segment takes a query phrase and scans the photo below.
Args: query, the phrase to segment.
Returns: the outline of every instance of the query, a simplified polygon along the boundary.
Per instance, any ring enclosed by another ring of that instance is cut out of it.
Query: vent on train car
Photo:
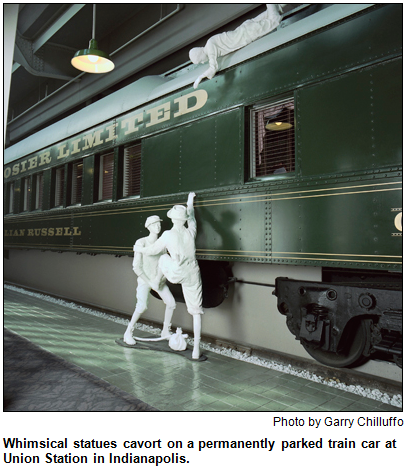
[[[294,115],[294,101],[292,99],[254,107],[251,111],[252,149],[252,177],[262,177],[293,172],[295,169],[295,138]]]
[[[140,195],[141,171],[141,144],[139,143],[124,149],[123,182],[123,197],[137,196]]]

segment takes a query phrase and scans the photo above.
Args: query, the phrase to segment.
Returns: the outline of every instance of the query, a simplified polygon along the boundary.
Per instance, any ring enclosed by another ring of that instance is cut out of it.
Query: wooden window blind
[[[71,200],[70,205],[76,205],[81,203],[82,193],[83,171],[83,161],[78,161],[80,162],[73,163],[71,167],[72,176],[71,183]]]
[[[123,197],[136,196],[140,195],[141,173],[141,145],[140,143],[124,149],[123,183]]]
[[[64,167],[60,167],[56,169],[55,174],[55,207],[58,207],[63,205],[64,188],[65,176],[65,169]]]
[[[113,191],[113,182],[114,160],[114,151],[100,156],[100,162],[99,185],[99,201],[104,200],[108,200],[112,199]]]
[[[295,141],[294,104],[293,99],[254,108],[251,113],[252,133],[252,162],[253,166],[252,171],[253,177],[261,177],[292,172],[295,170]]]
[[[42,209],[43,189],[43,174],[41,173],[36,175],[36,179],[35,200],[35,208],[36,210],[40,210]]]
[[[28,211],[29,209],[29,202],[30,194],[31,190],[30,179],[31,178],[27,177],[23,179],[23,211]]]
[[[14,182],[11,182],[9,185],[9,198],[8,213],[13,213],[14,211]]]

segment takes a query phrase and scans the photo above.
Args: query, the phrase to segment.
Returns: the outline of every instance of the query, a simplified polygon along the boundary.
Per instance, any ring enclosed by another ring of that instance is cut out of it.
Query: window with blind
[[[42,173],[38,174],[34,177],[36,179],[35,192],[35,204],[34,209],[37,210],[42,210],[43,189],[43,174]]]
[[[60,167],[55,170],[55,193],[54,197],[55,205],[53,206],[58,207],[63,206],[64,187],[65,177],[65,169],[64,167]]]
[[[128,147],[124,149],[123,164],[123,197],[138,196],[140,195],[141,173],[141,143]]]
[[[29,203],[31,188],[30,181],[30,177],[27,177],[23,179],[23,211],[28,211],[29,209]]]
[[[106,200],[111,200],[113,193],[113,182],[114,160],[114,151],[100,156],[99,181],[99,188],[98,199],[99,201]]]
[[[10,214],[14,212],[14,182],[12,182],[8,184],[8,213],[10,213]]]
[[[261,106],[254,107],[251,111],[252,149],[252,177],[262,177],[288,173],[295,171],[295,140],[294,101],[292,99]]]
[[[71,174],[71,186],[70,205],[76,205],[81,204],[82,194],[83,170],[83,162],[82,160],[72,164],[70,168]]]

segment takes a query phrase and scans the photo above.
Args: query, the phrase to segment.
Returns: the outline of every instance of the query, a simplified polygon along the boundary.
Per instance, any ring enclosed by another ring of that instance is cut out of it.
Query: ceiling
[[[108,74],[85,74],[73,68],[69,61],[77,50],[87,48],[92,35],[93,4],[19,4],[19,8],[10,91],[6,138],[7,147],[146,75],[158,75],[163,74],[188,62],[188,52],[191,47],[202,45],[213,33],[234,28],[244,20],[255,16],[264,10],[264,4],[179,4],[99,3],[96,8],[96,38],[99,48],[109,53],[116,67]]]

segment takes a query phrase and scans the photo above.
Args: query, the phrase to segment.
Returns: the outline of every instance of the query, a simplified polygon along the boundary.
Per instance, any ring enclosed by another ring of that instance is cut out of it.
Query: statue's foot
[[[200,357],[200,349],[199,345],[195,345],[193,349],[192,355],[192,359],[199,359]]]
[[[169,329],[165,328],[163,330],[162,328],[161,334],[161,338],[171,338],[169,337],[173,334]]]
[[[123,341],[127,344],[131,345],[135,345],[136,343],[132,336],[132,333],[127,330],[124,335],[123,337]]]

